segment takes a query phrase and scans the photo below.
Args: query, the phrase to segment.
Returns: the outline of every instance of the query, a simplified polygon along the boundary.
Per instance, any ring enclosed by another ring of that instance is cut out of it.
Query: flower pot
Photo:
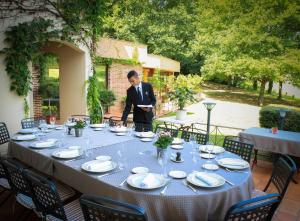
[[[167,153],[167,148],[163,149],[165,148],[161,148],[157,147],[157,160],[159,157],[164,158],[165,158]]]
[[[187,116],[187,110],[177,110],[176,115],[176,120],[185,120]]]
[[[83,129],[81,128],[75,128],[75,136],[77,137],[81,137],[83,133]]]
[[[278,128],[276,127],[272,127],[271,130],[272,134],[277,134],[278,132]]]
[[[51,119],[55,121],[56,121],[56,116],[54,115],[48,115],[47,114],[46,119],[47,124],[50,124],[51,123]]]

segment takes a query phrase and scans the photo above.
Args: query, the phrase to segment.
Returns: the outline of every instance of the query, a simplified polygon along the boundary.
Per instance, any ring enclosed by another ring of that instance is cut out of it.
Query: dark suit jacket
[[[142,110],[141,108],[137,107],[138,103],[138,96],[136,88],[132,85],[127,91],[126,105],[122,116],[122,121],[126,121],[127,117],[130,112],[132,105],[134,106],[133,111],[133,121],[136,122],[145,122],[143,123],[151,122],[153,117],[153,113],[152,110],[148,112]],[[152,106],[155,106],[156,102],[156,98],[155,98],[153,90],[152,85],[148,83],[142,82],[142,86],[143,100],[142,105],[148,105],[152,104]]]

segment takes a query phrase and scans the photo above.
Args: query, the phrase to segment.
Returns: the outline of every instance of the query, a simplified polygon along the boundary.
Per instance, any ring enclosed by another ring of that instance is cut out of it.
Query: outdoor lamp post
[[[280,125],[279,129],[282,130],[283,130],[284,124],[284,119],[286,115],[286,113],[289,111],[285,109],[279,109],[280,119],[280,124],[278,125]]]
[[[209,142],[210,126],[210,119],[211,111],[214,107],[216,104],[217,103],[211,102],[203,102],[203,103],[206,108],[208,112],[207,121],[207,142]]]

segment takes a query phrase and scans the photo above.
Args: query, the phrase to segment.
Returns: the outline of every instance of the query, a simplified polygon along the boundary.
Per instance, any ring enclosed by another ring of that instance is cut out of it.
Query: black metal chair
[[[1,145],[8,142],[10,140],[10,136],[6,125],[4,122],[0,122],[0,145]]]
[[[248,141],[245,140],[240,138],[236,136],[226,136],[223,143],[223,148],[224,146],[225,150],[238,155],[243,159],[248,162],[250,163],[254,145]]]
[[[133,205],[117,201],[103,197],[97,196],[86,195],[82,195],[80,199],[80,203],[84,216],[85,221],[119,221],[123,220],[138,221],[146,221],[147,217],[144,209],[140,207]]]
[[[174,137],[178,137],[179,129],[178,127],[174,125],[164,124],[157,124],[155,129],[155,133],[157,133],[161,131],[165,131],[170,132],[171,136]]]
[[[1,186],[3,190],[1,191],[0,195],[5,194],[7,192],[8,192],[7,196],[0,202],[0,207],[9,199],[12,194],[10,185],[9,184],[4,168],[2,164],[2,157],[0,157],[0,186]]]
[[[135,122],[134,124],[135,128],[135,131],[140,132],[145,132],[152,131],[153,129],[152,124],[138,123]]]
[[[255,198],[254,198],[240,202],[234,205],[228,210],[224,220],[225,221],[271,221],[272,218],[280,202],[280,195],[278,194],[270,194],[268,195]]]
[[[190,137],[193,136],[194,136],[195,139],[197,143],[203,145],[207,144],[208,140],[208,137],[206,133],[202,133],[202,131],[198,131],[195,129],[192,131],[188,129],[185,129],[181,131],[181,139],[183,139],[187,142],[191,141],[190,140]]]
[[[252,197],[259,196],[267,194],[266,193],[269,189],[271,185],[274,186],[277,191],[280,195],[282,199],[283,199],[289,184],[293,177],[296,171],[296,165],[293,160],[289,156],[285,155],[281,155],[275,163],[273,167],[272,175],[271,176],[266,186],[263,191],[257,190],[257,189],[252,193]]]
[[[50,179],[42,176],[32,171],[26,170],[25,175],[29,183],[33,198],[33,201],[36,206],[36,210],[41,213],[42,217],[46,220],[65,220],[63,221],[70,220],[74,221],[77,220],[83,220],[83,216],[80,207],[78,199],[76,197],[68,198],[67,200],[63,201],[58,191],[56,184]]]
[[[34,128],[39,126],[39,121],[42,119],[40,118],[26,118],[21,120],[21,125],[23,129],[32,128]]]

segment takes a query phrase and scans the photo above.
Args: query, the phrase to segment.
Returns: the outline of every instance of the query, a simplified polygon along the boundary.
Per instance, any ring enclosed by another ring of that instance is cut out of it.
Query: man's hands
[[[151,108],[142,107],[141,109],[146,112],[150,112],[151,110]]]

